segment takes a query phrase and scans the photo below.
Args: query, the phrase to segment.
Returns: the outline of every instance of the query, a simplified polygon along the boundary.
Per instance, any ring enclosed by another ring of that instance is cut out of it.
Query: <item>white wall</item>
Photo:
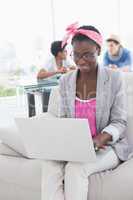
[[[87,0],[83,0],[79,1],[75,0],[60,1],[60,5],[59,5],[58,1],[54,0],[55,14],[56,37],[56,38],[61,37],[67,25],[73,23],[71,22],[79,21],[81,25],[82,24],[88,24],[93,25],[99,28],[104,35],[105,35],[111,31],[114,32],[119,32],[118,17],[117,9],[118,10],[117,0],[110,0],[112,1],[102,0],[99,1],[95,0],[91,1]],[[57,30],[62,30],[60,31]]]
[[[47,49],[49,43],[51,42],[52,38],[52,31],[51,10],[50,1],[44,2],[46,1],[40,0],[0,0],[0,46],[4,46],[5,43],[9,42],[15,45],[16,51],[17,56],[21,64],[24,66],[32,63],[34,58],[33,58],[37,52],[35,51],[43,50],[43,51]]]
[[[64,35],[66,26],[78,20],[82,24],[90,24],[96,26],[100,30],[104,37],[104,39],[111,33],[115,33],[119,34],[122,38],[124,44],[128,47],[133,48],[133,34],[132,23],[131,19],[133,18],[132,5],[132,0],[99,0],[101,1],[95,0],[92,1],[88,0],[83,0],[79,1],[75,0],[0,0],[0,51],[5,48],[6,49],[8,43],[13,45],[16,50],[16,54],[19,64],[23,67],[27,67],[32,64],[41,64],[49,51],[50,43],[55,39],[62,39],[63,35]],[[0,68],[3,66],[1,64]]]
[[[120,34],[124,44],[125,45],[132,49],[133,51],[133,27],[132,23],[133,19],[133,1],[127,0],[119,0],[120,2]]]

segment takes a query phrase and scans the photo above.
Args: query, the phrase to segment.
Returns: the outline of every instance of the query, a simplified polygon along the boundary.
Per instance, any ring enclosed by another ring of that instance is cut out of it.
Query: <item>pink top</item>
[[[82,100],[77,97],[76,96],[75,105],[75,118],[81,118],[88,119],[89,124],[92,136],[93,138],[96,134],[96,98],[94,98],[87,100]]]

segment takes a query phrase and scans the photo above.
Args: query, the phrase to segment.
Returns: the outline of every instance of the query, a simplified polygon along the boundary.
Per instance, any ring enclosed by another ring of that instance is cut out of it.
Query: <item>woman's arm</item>
[[[97,135],[94,139],[94,143],[100,148],[104,145],[108,144],[108,143],[112,144],[117,142],[121,136],[122,138],[123,136],[123,134],[127,126],[127,102],[126,98],[125,85],[124,78],[120,72],[113,72],[115,73],[115,77],[111,77],[113,78],[112,83],[113,81],[113,90],[115,90],[114,98],[113,103],[110,110],[109,125],[102,130],[101,133],[97,134]]]

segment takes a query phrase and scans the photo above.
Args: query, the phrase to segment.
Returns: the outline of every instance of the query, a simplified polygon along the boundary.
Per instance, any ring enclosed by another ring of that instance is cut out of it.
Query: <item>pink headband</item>
[[[70,25],[66,28],[66,32],[67,32],[65,37],[64,38],[62,42],[62,47],[66,44],[67,44],[69,39],[71,38],[69,37],[72,37],[79,33],[80,34],[84,35],[96,42],[101,48],[102,44],[102,38],[101,34],[100,34],[96,32],[91,30],[79,29],[78,28],[78,22],[76,22]]]

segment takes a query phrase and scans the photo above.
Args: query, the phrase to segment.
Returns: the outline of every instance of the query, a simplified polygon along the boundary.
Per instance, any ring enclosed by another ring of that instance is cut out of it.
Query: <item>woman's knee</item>
[[[85,164],[81,163],[68,162],[66,166],[65,167],[65,176],[66,176],[69,175],[67,176],[78,175],[84,175],[82,176],[86,175]]]
[[[61,171],[63,167],[63,164],[57,161],[44,161],[43,164],[43,170],[48,171],[50,171],[51,174],[54,170],[54,172],[57,171]]]

